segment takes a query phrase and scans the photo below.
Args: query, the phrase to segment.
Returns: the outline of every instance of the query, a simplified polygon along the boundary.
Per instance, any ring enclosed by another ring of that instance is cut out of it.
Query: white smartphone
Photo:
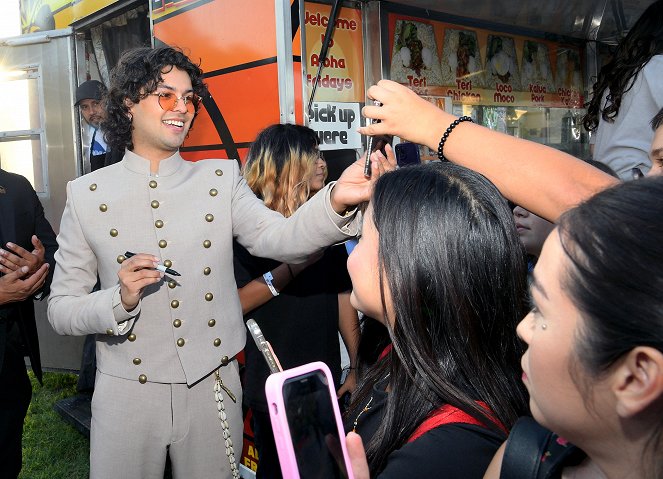
[[[272,348],[270,343],[266,341],[257,322],[253,319],[249,319],[246,324],[247,328],[252,336],[257,347],[262,353],[265,360],[270,370],[270,373],[274,373],[282,371],[282,368]]]
[[[331,374],[327,366],[321,362],[314,362],[299,367],[272,374],[267,379],[265,389],[270,416],[282,472],[284,479],[354,479],[345,443],[345,435]]]

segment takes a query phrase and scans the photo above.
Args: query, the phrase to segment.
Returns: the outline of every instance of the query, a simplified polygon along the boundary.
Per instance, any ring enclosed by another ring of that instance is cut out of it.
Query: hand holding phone
[[[321,362],[315,362],[270,375],[267,379],[265,388],[268,406],[283,476],[286,479],[354,479],[345,443],[345,436],[335,393],[331,374],[327,366]]]

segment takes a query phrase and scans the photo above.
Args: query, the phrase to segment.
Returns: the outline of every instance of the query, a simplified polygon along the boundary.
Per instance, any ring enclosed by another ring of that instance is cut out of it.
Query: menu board
[[[391,58],[390,79],[409,86],[423,96],[451,96],[454,103],[502,106],[529,106],[582,108],[584,102],[580,50],[579,46],[472,28],[408,16],[389,14],[389,31]]]

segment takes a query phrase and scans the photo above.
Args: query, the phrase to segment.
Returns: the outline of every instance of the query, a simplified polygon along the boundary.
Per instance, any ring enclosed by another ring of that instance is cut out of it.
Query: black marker
[[[156,270],[175,276],[181,276],[181,274],[176,271],[165,266],[161,264],[157,264],[155,267]],[[129,258],[135,255],[136,254],[128,251],[123,255],[127,258]]]

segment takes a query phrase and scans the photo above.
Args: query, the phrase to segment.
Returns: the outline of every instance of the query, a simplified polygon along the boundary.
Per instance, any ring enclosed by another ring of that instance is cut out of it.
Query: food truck
[[[73,105],[76,85],[90,78],[108,84],[110,72],[124,49],[139,46],[170,45],[180,47],[203,68],[209,93],[181,152],[186,159],[233,158],[244,162],[251,142],[262,128],[276,122],[307,124],[317,132],[333,178],[362,152],[366,141],[355,131],[363,122],[360,111],[366,101],[365,88],[385,77],[406,85],[435,104],[458,115],[467,115],[489,128],[558,148],[581,158],[589,158],[590,135],[581,128],[584,106],[596,74],[614,46],[648,5],[649,0],[559,0],[544,2],[433,0],[359,1],[247,0],[20,0],[22,35],[0,40],[0,92],[7,114],[0,121],[0,152],[3,168],[25,175],[32,182],[56,231],[64,208],[66,182],[88,171],[89,134]],[[38,304],[42,358],[47,369],[78,370],[83,338],[60,337],[51,331],[45,318],[45,303]],[[241,458],[243,476],[251,478],[258,459],[249,441]],[[421,161],[434,159],[433,152],[420,148]]]

